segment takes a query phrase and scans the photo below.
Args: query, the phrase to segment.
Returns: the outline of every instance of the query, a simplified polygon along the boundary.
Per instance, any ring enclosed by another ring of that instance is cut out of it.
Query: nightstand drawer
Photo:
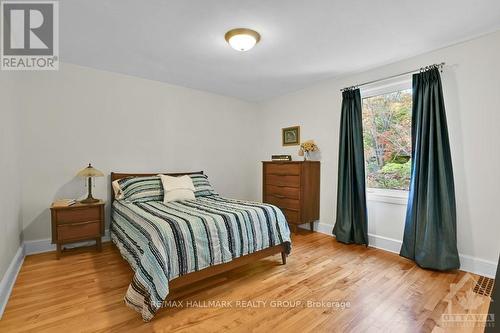
[[[69,224],[58,225],[57,228],[58,239],[61,240],[80,239],[88,237],[100,237],[100,221],[91,221],[89,222],[84,222]]]
[[[78,209],[65,209],[56,211],[57,216],[57,220],[58,224],[65,223],[85,222],[92,221],[97,221],[101,219],[101,208],[99,206],[93,207]]]

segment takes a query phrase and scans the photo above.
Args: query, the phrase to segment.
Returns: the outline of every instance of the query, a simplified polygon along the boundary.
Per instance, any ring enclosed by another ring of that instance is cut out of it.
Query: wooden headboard
[[[111,172],[110,182],[111,184],[111,204],[114,200],[114,191],[112,186],[112,182],[116,180],[128,177],[141,177],[154,176],[160,174],[162,174],[172,176],[179,176],[188,175],[199,174],[203,174],[203,171],[198,171],[196,172],[189,172],[167,173],[163,173],[159,172],[155,173],[125,173]]]

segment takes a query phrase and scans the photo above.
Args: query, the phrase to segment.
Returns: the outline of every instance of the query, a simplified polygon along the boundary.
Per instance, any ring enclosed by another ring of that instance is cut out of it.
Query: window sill
[[[367,188],[367,201],[381,202],[400,205],[407,205],[408,197],[408,191],[397,190],[383,189]]]

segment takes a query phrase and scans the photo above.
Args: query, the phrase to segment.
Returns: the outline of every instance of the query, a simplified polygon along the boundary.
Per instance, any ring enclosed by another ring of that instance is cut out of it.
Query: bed
[[[117,200],[112,194],[111,223],[111,239],[135,272],[124,298],[126,304],[141,314],[144,321],[150,321],[162,306],[168,295],[170,290],[185,286],[262,258],[281,253],[282,262],[286,265],[286,257],[291,251],[290,232],[285,217],[279,208],[272,205],[226,198],[217,194],[211,194],[191,200],[172,202],[165,204],[157,198],[147,201],[134,203],[124,200]],[[158,174],[111,173],[111,182],[132,177],[146,177]],[[192,173],[166,173],[166,175],[203,175],[203,171]]]

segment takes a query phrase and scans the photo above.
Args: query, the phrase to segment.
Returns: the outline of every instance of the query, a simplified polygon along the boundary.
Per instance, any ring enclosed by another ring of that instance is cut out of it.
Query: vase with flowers
[[[304,156],[304,161],[306,161],[310,159],[310,154],[311,152],[315,152],[319,150],[318,146],[315,144],[314,140],[307,140],[300,145],[300,148],[298,154],[300,156]]]

